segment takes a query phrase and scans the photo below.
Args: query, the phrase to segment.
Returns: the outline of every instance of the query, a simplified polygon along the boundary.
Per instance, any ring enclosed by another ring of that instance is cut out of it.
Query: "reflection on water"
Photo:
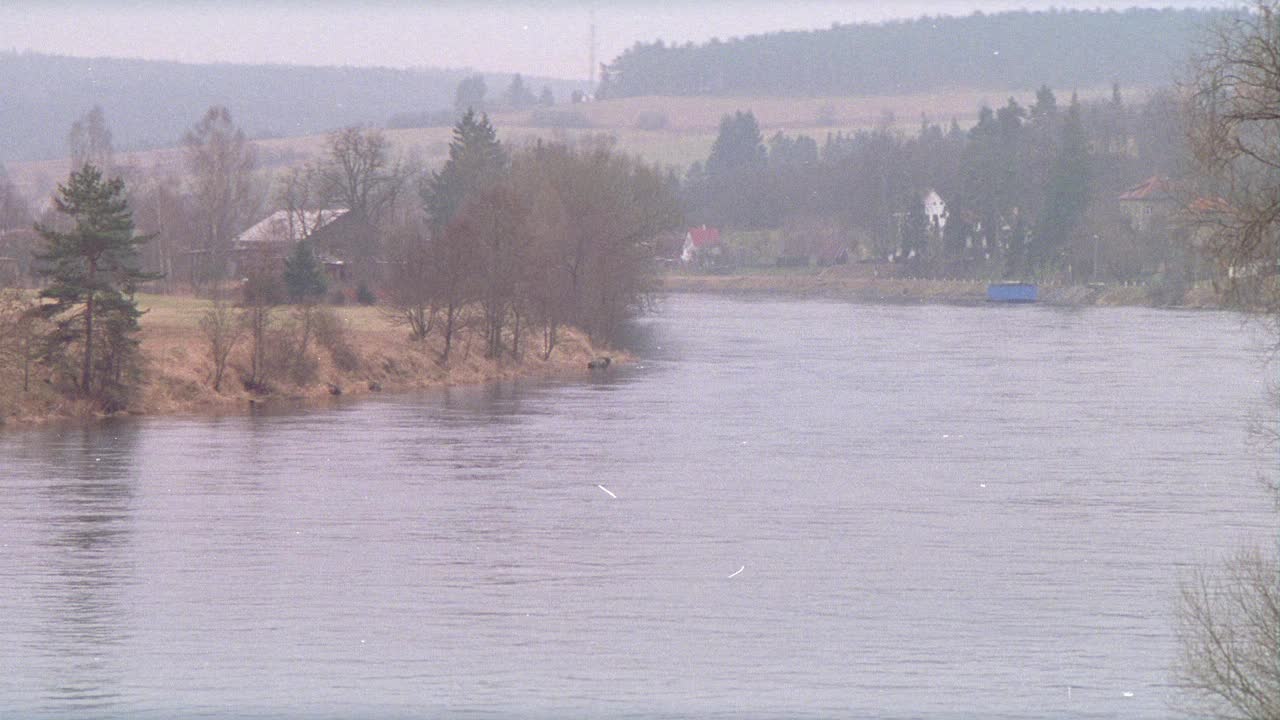
[[[58,469],[28,500],[30,509],[42,515],[31,524],[42,567],[29,589],[31,602],[43,611],[38,618],[9,616],[9,622],[30,623],[22,650],[28,658],[50,658],[38,680],[43,689],[40,703],[56,714],[81,714],[118,706],[126,659],[122,655],[131,623],[122,590],[134,581],[129,546],[132,524],[134,486],[131,478],[136,424],[112,422],[57,433],[51,441],[39,443],[40,461]]]
[[[1172,608],[1178,570],[1268,534],[1271,504],[1255,479],[1265,455],[1247,444],[1247,421],[1265,402],[1256,345],[1231,315],[1119,309],[892,307],[675,297],[635,327],[638,366],[566,383],[516,382],[241,417],[113,422],[81,430],[0,434],[0,528],[0,710],[22,717],[575,716],[1164,717],[1167,713]]]

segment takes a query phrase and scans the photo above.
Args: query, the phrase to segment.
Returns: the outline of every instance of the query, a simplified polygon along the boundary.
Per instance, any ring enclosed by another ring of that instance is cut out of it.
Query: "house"
[[[704,225],[697,228],[692,228],[687,232],[681,254],[681,261],[686,264],[714,265],[722,252],[720,232],[718,228],[710,228]]]
[[[940,237],[945,228],[948,217],[947,205],[935,190],[929,189],[923,198],[924,210],[929,222],[930,230]]]
[[[333,239],[343,234],[337,231],[348,222],[342,221],[350,214],[344,208],[300,211],[279,210],[255,224],[236,237],[233,244],[234,274],[244,275],[247,268],[264,262],[273,265],[282,264],[298,242],[308,240],[330,279],[340,282],[347,281],[347,263],[334,252],[342,250]]]
[[[1134,229],[1141,233],[1155,229],[1166,224],[1176,203],[1170,180],[1163,176],[1153,176],[1123,192],[1117,199],[1120,208]]]

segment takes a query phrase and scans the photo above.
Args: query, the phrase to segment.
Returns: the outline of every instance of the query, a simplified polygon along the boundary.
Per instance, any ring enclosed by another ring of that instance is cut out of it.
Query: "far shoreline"
[[[988,281],[983,280],[871,277],[840,272],[820,271],[815,273],[757,274],[667,274],[659,277],[656,290],[665,293],[697,293],[739,295],[769,295],[798,298],[824,298],[871,304],[937,304],[975,306],[986,305]],[[1210,287],[1201,285],[1188,289],[1178,303],[1160,302],[1153,294],[1153,287],[1135,284],[1064,285],[1040,285],[1038,305],[1077,307],[1137,307],[1209,310],[1230,310]]]

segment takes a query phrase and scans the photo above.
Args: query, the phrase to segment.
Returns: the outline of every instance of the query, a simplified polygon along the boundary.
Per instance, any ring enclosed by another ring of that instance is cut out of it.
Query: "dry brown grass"
[[[312,344],[310,352],[317,365],[313,380],[299,387],[283,376],[269,378],[272,392],[266,396],[246,390],[241,379],[248,375],[249,339],[243,338],[232,353],[220,393],[212,389],[213,363],[198,324],[201,316],[210,306],[209,301],[188,296],[142,295],[138,304],[147,311],[141,322],[141,346],[146,365],[146,379],[128,408],[131,414],[180,414],[247,409],[254,403],[329,397],[337,387],[343,395],[365,395],[376,391],[397,392],[456,384],[473,384],[517,377],[579,376],[598,351],[581,333],[568,329],[549,360],[543,361],[531,344],[521,363],[484,359],[481,339],[465,329],[455,341],[455,354],[446,367],[438,362],[441,340],[435,335],[422,342],[413,342],[404,329],[392,324],[377,308],[357,306],[333,308],[349,346],[356,352],[356,364],[338,363],[319,341]],[[62,418],[91,417],[96,413],[93,404],[61,396],[39,379],[28,393],[19,393],[19,388],[0,386],[0,419],[10,424],[30,424]],[[290,308],[279,308],[276,319],[284,320]],[[538,342],[530,335],[528,343]]]

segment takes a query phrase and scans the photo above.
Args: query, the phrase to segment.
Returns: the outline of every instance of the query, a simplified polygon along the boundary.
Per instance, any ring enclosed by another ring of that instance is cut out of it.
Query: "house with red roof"
[[[1176,200],[1171,182],[1167,177],[1156,175],[1128,189],[1117,198],[1121,210],[1126,216],[1135,230],[1139,232],[1145,232],[1167,221],[1176,204]]]
[[[722,247],[720,229],[704,226],[689,229],[686,235],[681,254],[682,263],[689,264],[696,262],[703,264],[712,263],[722,254]]]

